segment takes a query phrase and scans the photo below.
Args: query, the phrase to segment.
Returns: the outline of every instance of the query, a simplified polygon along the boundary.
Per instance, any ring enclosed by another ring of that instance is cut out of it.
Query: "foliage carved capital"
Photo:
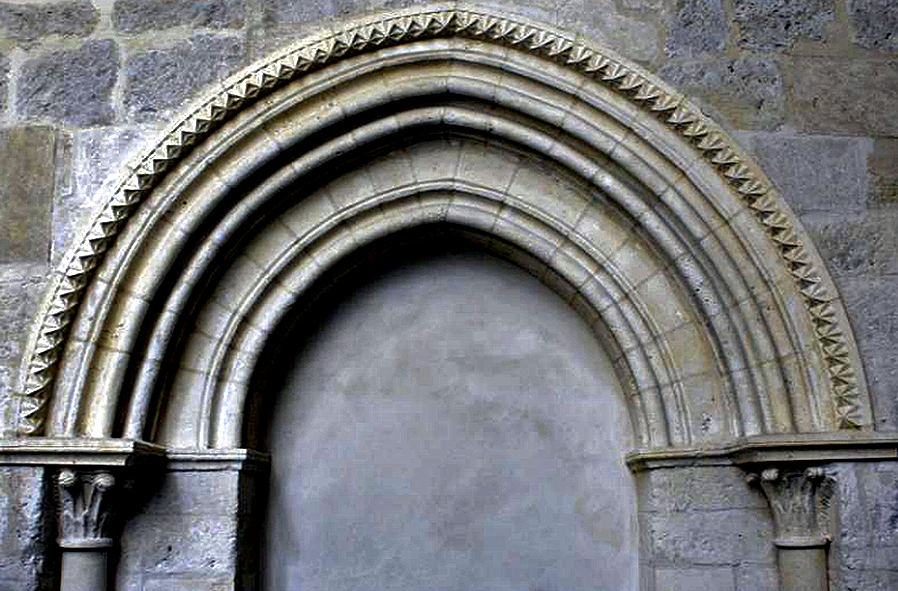
[[[826,546],[830,541],[831,502],[834,492],[834,479],[826,474],[822,468],[813,467],[800,471],[781,470],[775,467],[768,467],[759,473],[750,476],[749,481],[760,487],[769,502],[773,514],[776,533],[775,544],[781,548],[810,548]]]
[[[58,542],[60,547],[70,549],[97,549],[110,547],[114,542],[109,534],[109,526],[112,518],[116,479],[109,471],[80,471],[66,468],[59,471],[55,481],[58,504]]]

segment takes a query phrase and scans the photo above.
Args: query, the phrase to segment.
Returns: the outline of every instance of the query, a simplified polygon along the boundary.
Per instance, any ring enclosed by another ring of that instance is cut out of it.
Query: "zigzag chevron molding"
[[[135,208],[157,185],[162,177],[191,149],[223,121],[268,92],[349,55],[416,40],[455,36],[496,43],[542,56],[601,83],[650,112],[689,141],[708,163],[712,164],[755,213],[791,273],[816,330],[816,337],[829,372],[834,407],[841,430],[861,427],[858,376],[842,326],[819,273],[769,185],[721,130],[699,113],[680,95],[669,93],[643,73],[578,40],[525,23],[472,10],[446,9],[417,12],[369,22],[301,44],[232,79],[226,89],[211,97],[177,123],[155,148],[137,161],[130,174],[112,195],[80,244],[68,254],[59,273],[26,364],[16,429],[23,436],[44,434],[47,406],[63,346],[91,275]]]

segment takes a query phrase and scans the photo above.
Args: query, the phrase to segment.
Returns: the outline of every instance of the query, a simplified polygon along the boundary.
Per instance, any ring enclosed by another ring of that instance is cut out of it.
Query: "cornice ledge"
[[[0,465],[86,466],[95,467],[129,467],[149,461],[159,461],[165,458],[165,447],[143,441],[101,438],[29,438],[27,439],[0,439]]]
[[[185,449],[169,450],[166,454],[168,461],[167,469],[171,471],[242,471],[247,472],[266,471],[270,463],[270,454],[264,453],[250,449],[237,448],[233,449]]]
[[[0,439],[0,466],[29,465],[105,468],[128,467],[150,463],[165,464],[169,471],[217,471],[228,470],[251,471],[266,470],[270,462],[268,454],[249,449],[169,449],[163,446],[143,441],[108,438],[19,438],[15,439]]]
[[[663,468],[690,466],[725,465],[748,466],[766,464],[789,465],[816,464],[841,461],[857,461],[898,460],[898,433],[850,431],[837,431],[837,432],[768,435],[754,436],[740,439],[726,445],[685,448],[672,448],[652,450],[636,450],[627,454],[625,461],[634,472]]]

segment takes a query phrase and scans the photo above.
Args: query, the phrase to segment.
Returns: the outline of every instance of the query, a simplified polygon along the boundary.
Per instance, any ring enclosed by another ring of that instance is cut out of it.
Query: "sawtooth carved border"
[[[351,55],[417,40],[445,37],[460,37],[496,43],[541,56],[574,70],[628,98],[684,137],[725,179],[754,213],[793,277],[813,325],[828,372],[839,429],[853,429],[861,427],[859,373],[852,358],[852,347],[836,307],[808,248],[796,234],[790,212],[784,210],[770,183],[718,126],[706,118],[680,94],[674,93],[647,73],[584,41],[519,19],[496,16],[482,11],[450,7],[436,7],[360,22],[333,33],[306,40],[234,76],[215,94],[184,115],[150,151],[139,157],[90,226],[80,244],[70,250],[55,278],[23,367],[16,431],[25,437],[44,434],[47,404],[53,387],[56,371],[73,319],[94,271],[134,210],[185,154],[227,119],[262,96],[313,71]]]

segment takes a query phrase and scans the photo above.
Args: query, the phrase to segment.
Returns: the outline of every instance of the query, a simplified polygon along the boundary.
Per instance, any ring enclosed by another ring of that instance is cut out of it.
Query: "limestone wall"
[[[861,349],[879,430],[898,429],[898,216],[898,2],[889,0],[525,0],[481,2],[506,13],[525,15],[588,36],[657,73],[696,101],[758,159],[813,237],[838,286]],[[38,2],[0,2],[0,425],[8,435],[20,358],[46,281],[84,216],[95,206],[131,155],[191,99],[246,64],[339,18],[415,4],[404,0],[73,0]],[[776,588],[770,516],[761,495],[744,485],[738,468],[705,467],[686,472],[655,470],[640,478],[647,589],[684,589],[718,580],[717,588],[744,591]],[[831,550],[832,589],[898,589],[898,472],[893,463],[840,464],[838,501],[841,529]],[[52,536],[35,507],[45,502],[39,468],[7,468],[0,481],[0,589],[45,588],[52,568],[40,559]]]

